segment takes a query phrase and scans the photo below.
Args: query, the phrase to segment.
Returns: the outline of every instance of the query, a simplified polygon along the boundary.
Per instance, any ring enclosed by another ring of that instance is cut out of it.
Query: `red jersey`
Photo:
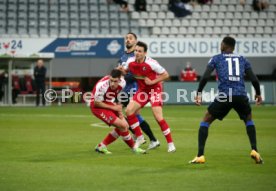
[[[116,90],[112,90],[110,87],[109,79],[111,78],[109,76],[105,76],[101,80],[100,79],[94,87],[92,91],[91,105],[93,104],[94,106],[94,101],[96,101],[108,103],[113,103],[119,92],[125,87],[126,83],[124,79],[122,77],[121,80],[119,83],[119,85]]]
[[[152,85],[146,85],[144,80],[147,76],[150,80],[153,80],[157,78],[157,76],[165,72],[166,70],[155,60],[149,57],[146,57],[144,61],[145,62],[140,63],[136,62],[135,57],[132,57],[127,60],[127,62],[122,66],[126,69],[132,74],[137,81],[138,83],[139,89],[147,89],[145,90],[156,88],[154,87],[160,86],[160,83],[159,83]]]

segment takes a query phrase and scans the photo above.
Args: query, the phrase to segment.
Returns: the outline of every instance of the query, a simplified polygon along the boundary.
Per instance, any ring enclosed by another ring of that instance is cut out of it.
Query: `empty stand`
[[[134,31],[139,35],[144,36],[159,35],[165,37],[171,36],[178,37],[211,37],[232,34],[243,37],[275,37],[276,11],[276,1],[270,1],[269,9],[261,12],[257,12],[253,11],[251,4],[247,2],[244,6],[240,5],[238,0],[214,0],[211,5],[196,5],[192,11],[192,15],[182,18],[176,18],[172,12],[168,10],[168,0],[147,0],[147,12],[136,12],[134,9],[135,0],[129,0],[129,13],[121,12],[119,5],[113,3],[109,3],[105,0],[58,0],[54,1],[40,0],[2,0],[0,6],[0,35],[5,37],[10,35],[29,36],[83,36],[122,36],[129,31]]]

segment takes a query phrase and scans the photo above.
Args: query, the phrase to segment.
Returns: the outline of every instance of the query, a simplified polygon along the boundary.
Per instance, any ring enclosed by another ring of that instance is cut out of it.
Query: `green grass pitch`
[[[276,190],[276,107],[270,106],[253,107],[253,115],[257,131],[257,138],[259,150],[265,162],[263,165],[256,165],[249,155],[251,150],[244,125],[238,118],[237,114],[233,111],[221,122],[216,120],[210,128],[205,155],[207,162],[202,165],[192,165],[187,163],[197,154],[197,133],[200,122],[207,106],[164,106],[164,115],[171,128],[174,141],[177,149],[175,153],[167,153],[167,146],[164,138],[151,113],[150,108],[146,108],[141,112],[150,124],[161,145],[158,149],[149,151],[147,155],[135,155],[121,139],[109,146],[109,150],[114,153],[108,157],[94,152],[95,145],[100,142],[110,130],[91,114],[88,106],[72,105],[32,108],[0,107],[0,191],[7,191],[107,191],[130,191],[193,190],[210,190],[214,191],[229,190],[248,190],[269,191]],[[141,147],[147,148],[148,144]]]

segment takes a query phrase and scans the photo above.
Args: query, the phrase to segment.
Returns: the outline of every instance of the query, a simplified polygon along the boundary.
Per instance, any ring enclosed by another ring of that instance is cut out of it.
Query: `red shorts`
[[[113,125],[114,121],[118,118],[119,115],[118,112],[108,109],[98,108],[93,106],[93,104],[91,104],[90,108],[92,113],[98,118],[100,119],[108,125],[110,126]]]
[[[138,90],[135,94],[132,99],[136,102],[138,103],[143,107],[149,102],[150,102],[152,107],[161,106],[163,105],[162,94],[162,86],[157,86],[153,88],[148,90],[144,90],[138,89]]]

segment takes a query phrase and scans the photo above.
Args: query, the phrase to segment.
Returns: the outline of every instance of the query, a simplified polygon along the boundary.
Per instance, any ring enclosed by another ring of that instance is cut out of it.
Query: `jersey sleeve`
[[[126,85],[126,81],[125,81],[124,77],[121,77],[121,80],[119,85],[123,88],[121,89],[124,89]]]
[[[153,71],[154,71],[158,74],[161,74],[165,72],[166,71],[156,60],[150,59],[149,58],[150,65]]]
[[[242,57],[242,59],[244,63],[245,70],[247,70],[247,69],[251,68],[251,64],[250,63],[246,58]]]
[[[214,69],[215,67],[216,62],[215,59],[216,61],[215,57],[213,57],[209,60],[208,64],[208,68],[209,67]]]
[[[134,61],[136,60],[133,58],[129,58],[126,62],[122,62],[121,65],[121,67],[122,65],[124,69],[127,70],[128,70],[129,64]]]
[[[94,94],[94,100],[99,102],[104,101],[104,96],[106,92],[106,87],[105,89],[102,85],[102,83],[100,83],[96,86],[96,90]]]

